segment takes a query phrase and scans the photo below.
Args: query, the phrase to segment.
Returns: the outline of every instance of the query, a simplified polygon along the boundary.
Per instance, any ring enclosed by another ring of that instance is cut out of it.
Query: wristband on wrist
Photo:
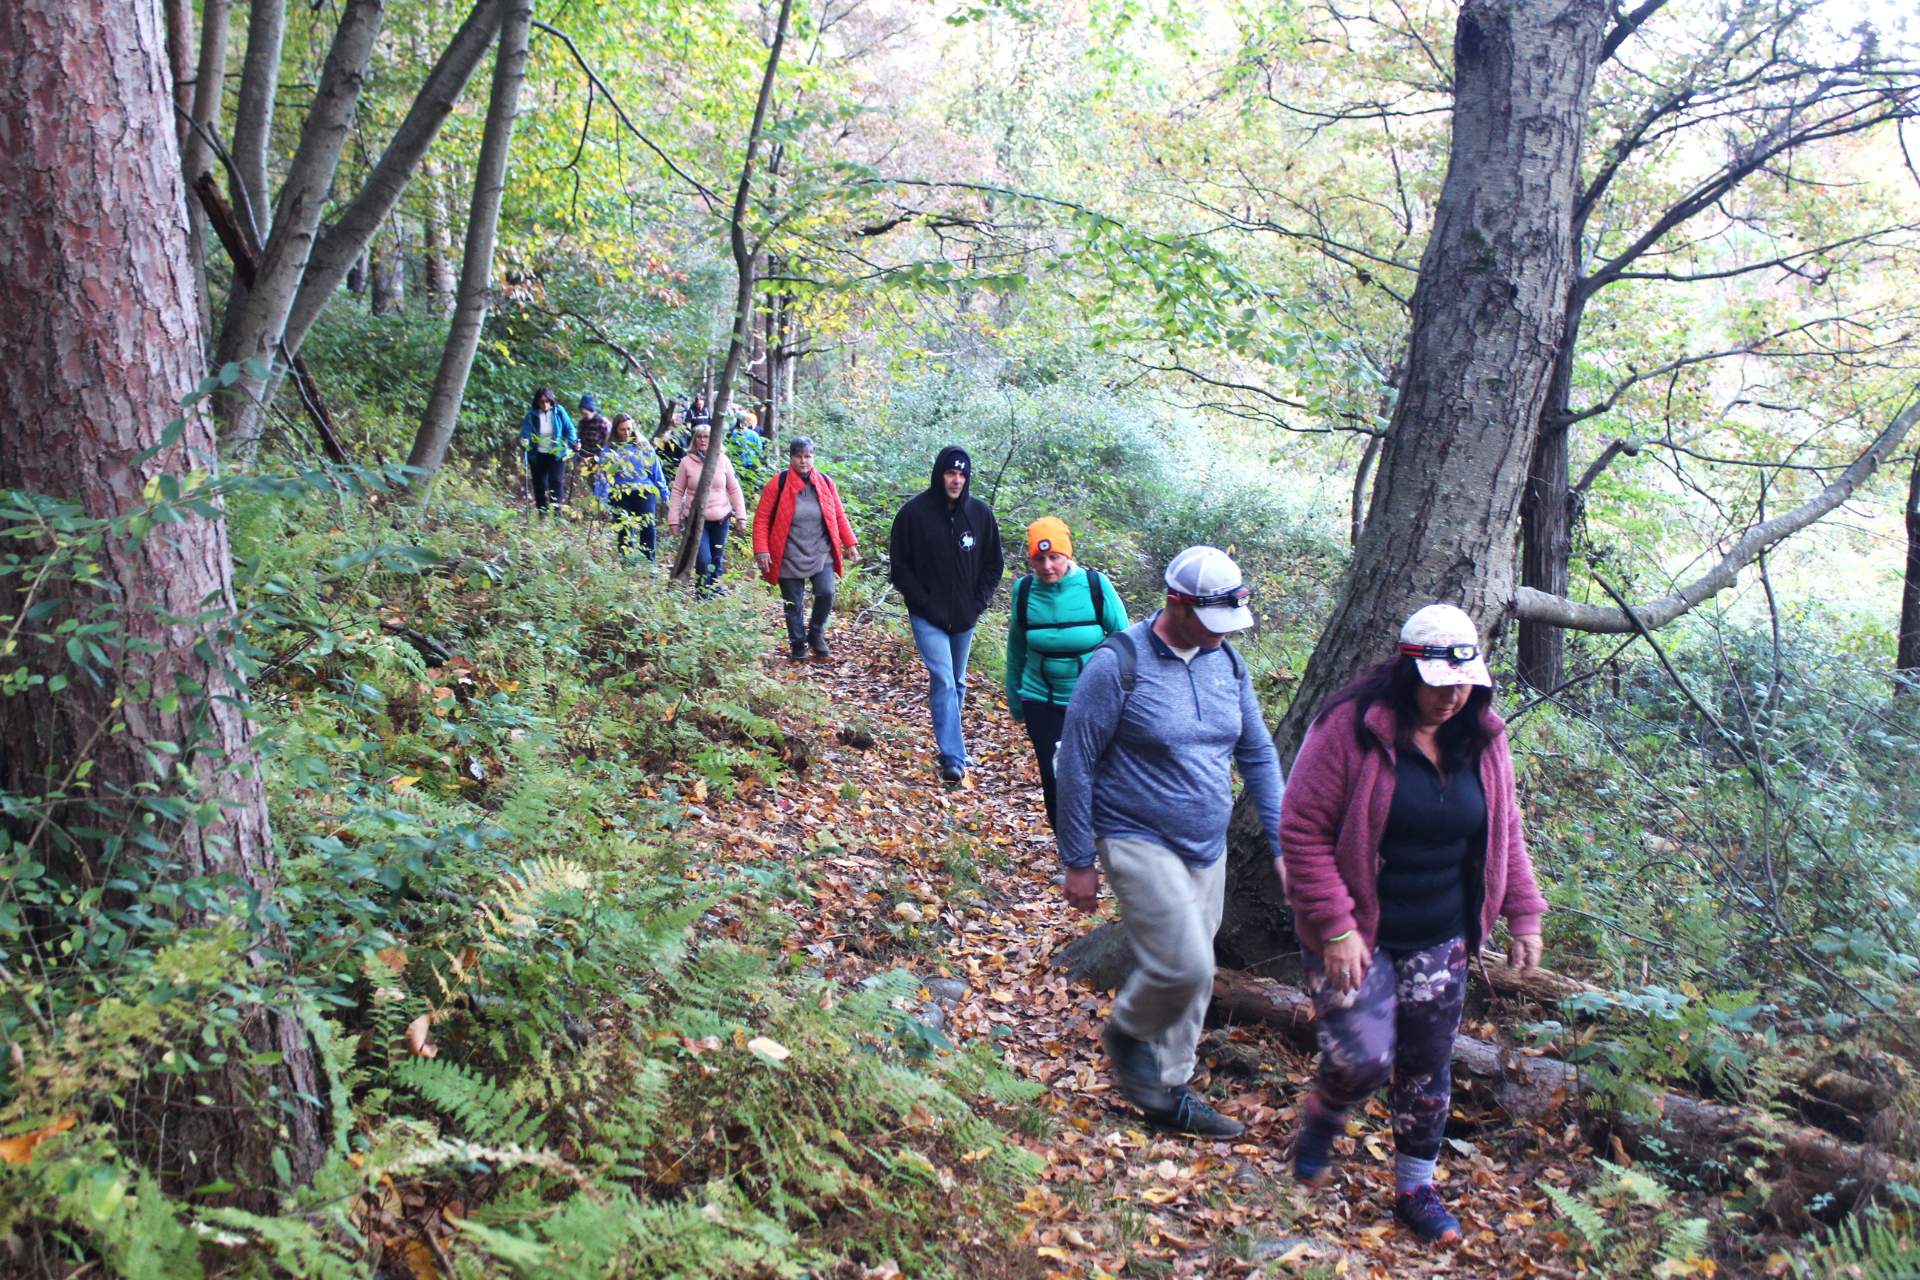
[[[1349,929],[1339,934],[1325,939],[1328,944],[1340,942],[1354,936],[1355,929]]]

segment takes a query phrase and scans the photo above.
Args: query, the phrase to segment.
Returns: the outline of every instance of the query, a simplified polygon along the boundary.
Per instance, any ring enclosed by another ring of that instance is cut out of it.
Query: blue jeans
[[[723,554],[730,526],[731,516],[704,521],[696,553],[697,578],[702,587],[710,587],[717,582],[724,570]]]
[[[965,767],[967,761],[961,717],[962,693],[974,628],[949,633],[920,616],[910,614],[909,618],[920,657],[929,674],[929,704],[941,767]]]

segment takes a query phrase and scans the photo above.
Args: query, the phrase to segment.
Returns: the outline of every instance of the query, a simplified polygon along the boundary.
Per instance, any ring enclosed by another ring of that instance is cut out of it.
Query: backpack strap
[[[1094,651],[1109,650],[1115,654],[1118,665],[1118,674],[1123,693],[1123,713],[1126,699],[1134,689],[1137,673],[1137,650],[1125,631],[1110,634],[1104,638]]]
[[[1029,628],[1028,604],[1033,582],[1032,574],[1022,577],[1016,585],[1015,596],[1015,618],[1018,629],[1024,634]]]
[[[1100,576],[1096,570],[1088,569],[1086,574],[1092,610],[1093,623],[1097,628],[1102,625],[1104,603]]]

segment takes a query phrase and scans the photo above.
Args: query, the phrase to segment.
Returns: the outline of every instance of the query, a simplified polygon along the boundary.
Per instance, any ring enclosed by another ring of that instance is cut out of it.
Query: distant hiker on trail
[[[1166,605],[1151,616],[1102,642],[1083,668],[1067,711],[1058,752],[1058,845],[1066,870],[1065,894],[1072,908],[1086,913],[1096,908],[1101,863],[1110,880],[1136,960],[1102,1035],[1115,1085],[1154,1125],[1173,1132],[1207,1138],[1231,1138],[1245,1126],[1215,1110],[1188,1090],[1214,977],[1214,939],[1223,911],[1227,825],[1232,807],[1231,766],[1236,763],[1277,851],[1283,786],[1277,755],[1245,664],[1223,637],[1253,625],[1240,570],[1223,550],[1199,545],[1178,553],[1165,571]]]
[[[767,441],[757,430],[757,416],[750,410],[737,416],[727,438],[729,455],[736,459],[741,470],[749,474],[757,474],[762,466]]]
[[[815,450],[811,439],[799,435],[788,442],[789,467],[775,476],[762,492],[755,511],[752,538],[755,562],[766,580],[777,585],[782,595],[790,658],[799,662],[811,654],[824,658],[832,654],[823,636],[834,600],[837,576],[844,572],[844,564],[858,561],[856,538],[833,481],[814,467]],[[814,590],[811,616],[802,611],[809,582]]]
[[[688,426],[696,426],[703,423],[711,423],[711,413],[706,400],[703,394],[695,394],[688,406],[686,418]]]
[[[577,428],[580,456],[585,460],[596,459],[610,437],[611,424],[608,418],[599,411],[596,398],[589,392],[581,396],[579,403],[579,417]]]
[[[666,422],[653,441],[663,466],[669,474],[675,471],[681,458],[685,456],[689,439],[689,428],[684,425],[686,409],[676,404],[669,409]]]
[[[609,419],[599,412],[596,399],[591,393],[584,393],[580,398],[576,423],[577,446],[571,466],[573,487],[577,492],[582,485],[589,485],[597,495],[601,489],[596,476],[600,455],[609,438],[611,425]]]
[[[622,412],[611,421],[609,442],[602,454],[595,478],[596,491],[616,513],[619,549],[623,556],[636,539],[649,562],[656,556],[658,503],[669,487],[657,453],[651,443],[636,434],[632,415]]]
[[[736,474],[723,449],[716,452],[719,467],[708,489],[697,548],[696,571],[701,590],[713,590],[724,570],[724,549],[731,523],[745,523],[747,517],[744,495]],[[710,452],[711,425],[700,422],[693,427],[691,448],[674,472],[670,496],[668,521],[670,530],[675,536],[690,517],[689,508]]]
[[[577,442],[576,429],[565,409],[557,404],[550,389],[543,387],[537,390],[522,422],[519,437],[525,452],[531,488],[536,510],[543,514],[550,505],[565,502],[565,463]]]
[[[1070,697],[1088,658],[1106,636],[1129,625],[1125,608],[1109,579],[1080,567],[1075,561],[1068,525],[1053,517],[1041,517],[1027,529],[1027,551],[1032,573],[1015,583],[1008,626],[1005,677],[1007,706],[1014,721],[1023,724],[1036,754],[1049,826],[1057,829],[1055,754]]]
[[[942,449],[935,460],[928,489],[906,502],[895,517],[890,535],[891,582],[903,597],[920,657],[929,672],[929,703],[943,781],[960,783],[969,764],[962,726],[963,692],[974,627],[1004,573],[999,530],[990,507],[970,495],[971,459],[964,449],[951,445]]]
[[[1504,721],[1491,710],[1491,680],[1472,619],[1453,605],[1433,604],[1414,612],[1401,629],[1398,656],[1376,665],[1328,700],[1305,735],[1286,794],[1281,835],[1286,889],[1305,954],[1307,987],[1316,1007],[1321,1056],[1316,1090],[1305,1103],[1293,1160],[1297,1178],[1312,1183],[1324,1178],[1348,1112],[1391,1079],[1397,1218],[1428,1243],[1459,1240],[1461,1228],[1432,1185],[1450,1104],[1452,1047],[1461,1017],[1469,961],[1504,914],[1513,938],[1511,961],[1525,972],[1539,965],[1545,901],[1537,885],[1523,836]]]

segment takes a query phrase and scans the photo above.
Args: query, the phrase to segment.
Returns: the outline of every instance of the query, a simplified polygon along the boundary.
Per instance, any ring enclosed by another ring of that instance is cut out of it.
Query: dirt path
[[[1251,1027],[1210,1031],[1195,1084],[1249,1128],[1237,1144],[1176,1140],[1149,1133],[1130,1112],[1112,1104],[1098,1038],[1112,995],[1070,984],[1048,957],[1098,923],[1069,913],[1052,878],[1058,871],[1030,747],[977,670],[966,716],[969,748],[979,763],[962,788],[946,789],[934,777],[923,673],[910,642],[875,624],[831,633],[837,654],[829,663],[777,664],[782,678],[811,682],[830,700],[829,718],[813,734],[805,774],[705,816],[699,830],[715,853],[732,861],[805,860],[817,898],[795,914],[807,924],[796,944],[817,968],[847,983],[900,966],[922,975],[927,1019],[957,1043],[990,1036],[1013,1068],[1048,1087],[1045,1103],[1058,1116],[1050,1134],[1026,1143],[1049,1161],[1045,1179],[1026,1193],[1021,1245],[1057,1275],[1360,1276],[1570,1274],[1566,1258],[1542,1230],[1552,1216],[1533,1182],[1541,1173],[1565,1181],[1548,1150],[1570,1153],[1569,1135],[1482,1132],[1444,1153],[1442,1186],[1467,1227],[1468,1239],[1457,1251],[1425,1252],[1391,1222],[1391,1131],[1378,1101],[1357,1129],[1346,1164],[1324,1190],[1303,1194],[1286,1176],[1296,1101],[1312,1063]],[[1518,1169],[1508,1162],[1515,1146],[1535,1150]]]

